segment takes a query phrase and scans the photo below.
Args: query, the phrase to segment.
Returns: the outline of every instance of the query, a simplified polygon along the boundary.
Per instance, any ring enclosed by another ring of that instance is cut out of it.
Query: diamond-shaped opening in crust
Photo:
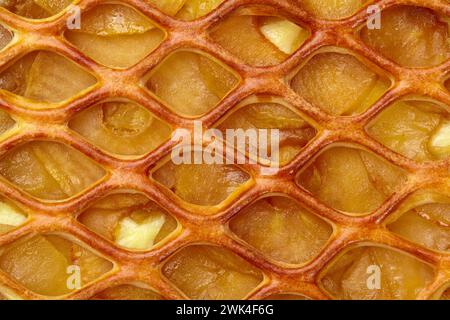
[[[97,294],[90,299],[92,300],[165,300],[162,296],[154,291],[140,286],[125,284],[109,288]]]
[[[406,179],[406,175],[404,171],[370,152],[350,146],[333,145],[322,152],[309,163],[306,168],[299,173],[296,180],[298,184],[307,190],[324,203],[335,209],[354,214],[362,214],[371,212],[380,206]]]
[[[401,65],[407,67],[431,67],[442,63],[450,57],[449,26],[447,22],[448,18],[441,17],[435,12],[427,8],[412,6],[395,6],[381,11],[381,27],[378,29],[369,29],[365,26],[362,30],[360,36],[365,43],[388,58]]]
[[[285,18],[276,16],[269,16],[262,8],[254,7],[239,9],[220,22],[211,29],[209,33],[212,40],[220,45],[232,54],[241,59],[247,64],[255,66],[270,66],[278,64],[282,62],[299,49],[309,36],[310,32],[306,29]]]
[[[162,11],[167,14],[181,20],[190,21],[195,20],[204,16],[205,16],[211,12],[226,0],[172,0],[168,1],[154,0],[149,0],[150,3],[154,5]]]
[[[132,102],[124,101],[108,101],[89,108],[76,114],[69,122],[69,127],[84,137],[93,144],[110,153],[118,155],[131,156],[138,156],[143,155],[155,149],[170,138],[172,130],[168,124],[157,118],[145,108]]]
[[[408,300],[415,299],[422,289],[424,289],[433,279],[435,273],[432,267],[425,263],[403,252],[383,247],[366,245],[348,251],[333,261],[322,276],[319,282],[321,286],[334,298],[344,300]]]
[[[37,198],[48,200],[62,200],[76,195],[90,187],[104,177],[106,173],[104,169],[94,162],[84,154],[70,147],[58,142],[46,141],[32,141],[16,147],[8,152],[0,158],[0,174],[17,187]]]
[[[131,250],[147,250],[151,248],[156,244],[163,240],[177,228],[177,221],[163,209],[142,194],[132,193],[120,193],[107,196],[96,202],[79,216],[78,220],[87,227],[94,232],[122,247]]]
[[[71,4],[74,0],[8,0],[4,0],[0,2],[0,6],[16,14],[27,18],[36,19],[40,19],[47,18],[54,15],[58,14]]]
[[[12,278],[30,290],[38,294],[49,296],[60,296],[69,293],[77,288],[93,281],[109,271],[113,268],[113,264],[109,261],[101,257],[89,250],[67,239],[57,235],[49,234],[43,234],[30,237],[25,237],[0,248],[0,269]]]
[[[291,161],[301,150],[306,144],[316,136],[317,130],[312,126],[298,114],[282,104],[271,102],[259,102],[246,105],[234,111],[222,122],[217,127],[225,135],[227,129],[241,130],[260,130],[258,129],[278,130],[279,144],[278,158],[280,165],[284,165]],[[261,155],[261,149],[259,137],[264,139],[260,141],[267,141],[268,148],[271,145],[269,133],[266,135],[259,131],[253,141],[245,140],[247,153],[251,147],[256,148],[257,154]],[[272,150],[267,150],[267,157],[273,158]]]
[[[275,294],[268,297],[263,300],[311,300],[311,299],[305,296],[299,294],[281,293],[279,294]]]
[[[81,15],[82,22],[80,29],[66,30],[65,35],[66,39],[88,56],[100,63],[106,66],[114,68],[128,68],[140,61],[157,48],[163,41],[166,35],[164,31],[156,25],[140,12],[129,6],[118,4],[103,4],[96,7]]]
[[[351,54],[340,52],[322,52],[316,54],[306,62],[290,82],[291,87],[295,92],[303,97],[309,102],[332,115],[341,116],[351,116],[364,112],[371,106],[389,89],[391,82],[388,78],[375,71],[367,66]]]
[[[163,266],[162,271],[163,275],[189,298],[197,300],[235,300],[244,298],[262,282],[263,278],[262,272],[242,258],[233,253],[227,249],[208,245],[192,245],[182,249],[169,258],[168,262]]]
[[[171,159],[161,167],[152,173],[151,177],[164,186],[169,189],[181,199],[191,204],[203,206],[214,206],[219,204],[229,198],[233,193],[237,192],[239,188],[250,179],[249,175],[238,167],[230,164],[211,164],[203,162],[200,164],[195,164],[196,159],[205,155],[205,153],[198,151],[188,154],[190,160],[181,164],[175,164]]]
[[[0,50],[1,50],[7,46],[11,41],[13,37],[13,33],[4,27],[5,26],[0,25]]]
[[[294,264],[299,264],[304,263],[314,258],[323,248],[332,234],[333,230],[329,224],[315,215],[307,211],[303,208],[294,200],[283,196],[271,196],[259,200],[243,210],[229,222],[229,229],[240,238],[260,251],[265,255],[277,261]]]
[[[227,68],[211,57],[192,51],[182,50],[171,54],[151,72],[147,83],[147,87],[170,108],[175,112],[181,115],[190,117],[195,116],[199,116],[209,111],[237,86],[240,81],[236,75]]]
[[[393,103],[384,110],[370,123],[366,129],[369,135],[387,147],[411,159],[418,161],[426,161],[446,159],[450,156],[450,114],[445,107],[441,106],[429,101],[411,100],[402,100]]]
[[[426,204],[418,205],[405,212],[396,220],[388,225],[388,229],[406,239],[434,250],[443,251],[450,251],[450,203],[428,203]]]
[[[4,198],[0,198],[0,234],[7,232],[18,227],[24,223],[27,219],[27,214],[17,206],[8,200]]]
[[[323,0],[319,1],[315,0],[301,0],[303,1],[298,1],[305,10],[319,18],[323,19],[332,20],[337,20],[345,18],[351,16],[357,12],[366,4],[371,1],[367,0]]]
[[[96,84],[97,82],[96,78],[92,75],[70,60],[58,54],[47,51],[34,51],[21,58],[6,69],[0,73],[0,89],[8,91],[14,94],[37,102],[56,103],[61,102],[75,96]]]

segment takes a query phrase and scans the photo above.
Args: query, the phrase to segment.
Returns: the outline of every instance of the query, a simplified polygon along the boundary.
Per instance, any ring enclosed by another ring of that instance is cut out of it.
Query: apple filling
[[[285,197],[269,197],[258,201],[244,210],[236,217],[232,219],[229,226],[232,232],[245,241],[266,255],[276,260],[283,262],[297,264],[304,263],[315,257],[324,246],[330,237],[332,232],[331,226],[321,219],[302,208],[295,201]]]
[[[334,52],[325,52],[313,56],[300,70],[291,81],[291,86],[293,90],[315,106],[319,107],[330,114],[338,116],[349,116],[361,113],[365,111],[372,105],[388,90],[390,83],[388,79],[379,75],[370,69],[352,55]]]
[[[34,19],[40,19],[49,17],[54,15],[62,11],[72,3],[72,0],[7,0],[3,0],[0,2],[0,6],[18,15]]]
[[[349,251],[332,263],[331,267],[327,270],[320,282],[324,289],[330,293],[335,299],[358,300],[409,300],[417,298],[418,294],[433,280],[434,272],[432,268],[426,264],[406,254],[390,249],[371,246],[364,246]]]
[[[211,59],[201,54],[189,51],[178,51],[167,58],[152,72],[147,83],[148,88],[156,95],[165,102],[176,112],[182,115],[189,116],[199,116],[209,111],[233,89],[238,84],[238,80],[235,75],[219,64]]]
[[[27,219],[26,215],[13,205],[3,201],[0,201],[0,234],[8,231],[13,229],[18,226],[22,225]]]
[[[164,298],[152,290],[146,289],[132,285],[121,285],[115,287],[109,288],[97,294],[90,299],[95,300],[161,300]]]
[[[265,300],[312,300],[304,296],[296,294],[275,294],[266,298]]]
[[[309,12],[318,17],[324,19],[332,20],[336,20],[348,17],[352,15],[358,11],[364,5],[369,1],[367,0],[319,0],[321,1],[313,0],[303,0],[301,3],[304,8]]]
[[[99,180],[105,175],[105,171],[86,156],[80,152],[72,148],[60,143],[47,141],[33,141],[17,147],[5,154],[0,160],[0,174],[19,188],[38,198],[49,200],[62,200],[76,195],[85,190]]]
[[[167,14],[182,20],[190,21],[195,19],[200,18],[210,13],[222,3],[226,0],[163,0],[165,1],[157,0],[149,0],[150,3],[154,5],[162,11]]]
[[[143,107],[130,102],[116,102],[106,102],[95,106],[76,114],[74,118],[69,122],[69,127],[97,146],[108,152],[120,155],[130,155],[134,156],[143,155],[155,149],[164,142],[170,138],[171,127],[151,114],[148,110]]]
[[[78,217],[79,221],[93,231],[118,245],[127,249],[136,250],[148,250],[165,238],[176,228],[177,224],[176,220],[165,211],[141,194],[124,193],[122,194],[114,194],[106,197],[97,202]]]
[[[257,269],[240,257],[223,248],[205,245],[193,245],[183,249],[171,257],[167,263],[163,266],[162,271],[165,276],[189,298],[199,300],[235,300],[244,298],[262,282],[263,278],[263,274]]]
[[[400,101],[395,103],[382,112],[367,128],[368,134],[389,148],[407,157],[419,161],[446,159],[450,154],[450,114],[433,103],[422,101]]]
[[[25,239],[21,239],[0,249],[0,269],[6,273],[18,282],[35,293],[48,296],[58,296],[66,294],[88,283],[93,281],[112,269],[112,263],[96,255],[90,251],[70,241],[58,236],[52,235],[38,235]]]
[[[215,26],[210,32],[210,37],[224,48],[244,61],[245,63],[256,66],[267,66],[279,64],[285,60],[298,49],[306,40],[309,36],[309,31],[284,18],[264,15],[258,15],[257,9],[253,10],[251,8],[239,10]]]
[[[1,25],[0,26],[0,50],[7,46],[11,41],[13,37],[13,34],[7,29]]]
[[[217,205],[228,198],[233,193],[243,184],[250,179],[249,175],[234,165],[218,164],[208,164],[204,163],[200,164],[183,164],[177,165],[170,161],[164,165],[153,173],[152,177],[174,193],[183,200],[192,204],[204,206],[212,206]]]
[[[132,66],[141,60],[151,52],[158,47],[165,37],[165,32],[156,26],[146,17],[134,9],[125,5],[111,4],[106,4],[98,6],[82,15],[81,29],[68,30],[65,34],[67,39],[84,53],[100,63],[110,67],[125,68]]]
[[[61,55],[46,51],[35,51],[21,58],[0,74],[0,88],[20,96],[39,102],[55,103],[63,101],[76,95],[94,85],[97,81],[94,76],[84,70],[77,65]]]
[[[450,205],[443,203],[433,203],[419,206],[406,212],[398,219],[387,227],[392,231],[409,240],[429,248],[441,251],[450,251]]]
[[[368,45],[400,65],[407,67],[429,67],[442,63],[450,57],[449,27],[447,23],[441,20],[439,16],[432,10],[420,7],[408,6],[397,6],[385,10],[381,12],[381,28],[371,30],[364,28],[361,33],[362,40]]]
[[[288,108],[276,103],[255,103],[241,108],[234,112],[221,123],[218,127],[225,134],[227,129],[257,130],[258,129],[279,129],[279,151],[278,158],[281,165],[285,164],[292,160],[300,151],[316,134],[316,129],[310,125],[297,114]],[[273,156],[271,150],[268,150],[268,158]],[[254,147],[260,149],[259,141]],[[246,145],[246,151],[250,147]],[[270,145],[270,140],[267,144]],[[249,144],[248,140],[246,143]]]
[[[298,183],[326,204],[338,210],[351,213],[367,213],[372,211],[379,207],[395,190],[405,179],[405,175],[402,170],[374,155],[366,151],[353,148],[336,146],[327,149],[318,156],[307,166],[305,170],[301,171],[297,178]]]
[[[10,117],[8,113],[7,113],[2,110],[0,110],[0,135],[1,135],[6,132],[14,126],[16,122]]]

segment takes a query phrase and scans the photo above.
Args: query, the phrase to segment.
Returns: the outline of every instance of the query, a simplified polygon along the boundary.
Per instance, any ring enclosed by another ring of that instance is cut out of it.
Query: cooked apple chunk
[[[304,209],[293,200],[285,197],[269,197],[258,201],[244,210],[231,220],[230,225],[230,230],[239,237],[263,253],[276,260],[283,262],[297,264],[307,262],[319,253],[326,243],[331,235],[332,229],[329,224]]]
[[[147,83],[148,88],[156,95],[165,102],[176,112],[182,115],[189,116],[199,116],[209,111],[233,89],[237,85],[238,81],[237,77],[232,73],[210,58],[201,54],[189,51],[178,51],[167,58],[152,72]]]
[[[105,175],[105,171],[86,156],[80,152],[72,148],[60,143],[47,141],[33,141],[17,147],[5,154],[0,160],[0,174],[19,188],[38,198],[49,200],[60,200],[68,198],[77,194],[89,187],[99,180]]]
[[[76,114],[74,118],[69,122],[69,127],[83,136],[88,140],[106,151],[119,155],[127,155],[136,156],[145,154],[153,150],[170,138],[171,127],[154,116],[146,108],[130,102],[106,102],[95,106]]]
[[[163,274],[189,298],[199,300],[231,300],[242,299],[258,286],[263,279],[262,273],[243,259],[227,250],[219,247],[204,245],[193,245],[183,249],[172,256],[162,269]]]
[[[303,0],[301,3],[307,11],[320,18],[325,19],[332,20],[336,20],[348,17],[354,14],[368,2],[368,0],[319,0],[321,1],[313,0]]]
[[[73,62],[62,56],[48,51],[36,51],[29,54],[17,61],[0,74],[0,89],[8,91],[20,96],[39,102],[57,103],[75,96],[81,92],[94,85],[97,81],[94,76],[84,70]]]
[[[6,232],[22,224],[27,220],[27,215],[22,212],[15,206],[4,201],[0,200],[0,233]]]
[[[211,29],[210,35],[213,40],[248,64],[258,66],[267,66],[279,64],[285,60],[303,44],[309,35],[309,31],[284,18],[269,16],[253,14],[248,10],[239,10]]]
[[[163,297],[155,292],[149,289],[142,288],[134,285],[121,285],[115,287],[109,288],[97,294],[90,299],[95,300],[163,300]]]
[[[234,165],[218,164],[183,164],[177,165],[170,161],[154,172],[152,176],[153,178],[176,194],[180,198],[189,203],[204,206],[212,206],[217,205],[226,199],[251,177]]]
[[[305,170],[301,171],[297,178],[298,183],[326,204],[336,209],[351,213],[367,213],[373,211],[383,203],[405,179],[405,175],[403,171],[384,160],[367,151],[346,147],[334,146],[327,149],[318,156],[307,166]]]
[[[368,134],[389,148],[407,157],[418,161],[446,159],[450,154],[450,114],[442,108],[433,103],[424,101],[399,101],[390,106],[379,115],[367,128]]]
[[[400,65],[408,67],[428,67],[440,64],[450,57],[449,27],[447,23],[440,19],[438,15],[430,9],[412,6],[397,6],[384,10],[381,14],[381,28],[371,30],[364,28],[361,33],[361,38],[365,43]]]
[[[297,114],[288,108],[276,103],[255,103],[243,107],[234,112],[228,117],[218,127],[224,134],[227,129],[240,129],[244,130],[253,129],[279,129],[279,150],[278,159],[280,165],[284,165],[293,159],[300,151],[316,134],[316,129],[310,125]],[[268,150],[267,157],[273,157],[272,150]],[[254,147],[260,149],[259,141]],[[250,146],[246,146],[247,151]],[[267,145],[270,146],[270,140]]]
[[[40,19],[49,17],[55,15],[63,10],[73,2],[72,0],[7,0],[0,1],[0,6],[18,15],[34,19]]]
[[[0,111],[0,135],[1,135],[6,132],[14,126],[16,122],[9,116],[9,114],[1,110]]]
[[[334,52],[325,52],[313,56],[300,70],[291,81],[291,87],[298,94],[314,105],[333,115],[349,116],[361,113],[365,111],[372,105],[388,90],[390,83],[388,79],[379,75],[370,69],[352,55]]]
[[[450,204],[440,203],[434,203],[430,204],[422,205],[412,209],[405,213],[398,219],[387,226],[392,231],[409,240],[415,242],[432,249],[442,251],[450,251]]]
[[[165,211],[142,194],[122,193],[108,196],[97,202],[79,216],[78,220],[93,231],[124,248],[134,250],[147,250],[165,238],[176,228],[177,224],[176,220]]]
[[[324,276],[320,281],[321,285],[336,299],[359,300],[410,300],[416,298],[422,289],[432,281],[434,274],[433,269],[426,264],[406,254],[390,249],[372,246],[364,246],[349,251],[332,263],[331,267],[326,272]]]
[[[137,63],[159,46],[164,39],[165,35],[164,31],[155,25],[146,17],[134,9],[128,6],[116,4],[102,4],[82,15],[82,23],[80,29],[69,30],[65,33],[65,37],[78,48],[87,55],[102,64],[110,67],[121,68],[127,68]]]
[[[53,235],[37,235],[30,238],[21,239],[0,249],[0,269],[9,275],[27,288],[36,293],[48,296],[57,296],[66,294],[77,288],[78,285],[82,286],[94,280],[112,269],[112,263],[94,254],[90,251],[62,237]],[[74,270],[79,270],[80,284],[76,282]]]
[[[13,37],[13,34],[7,29],[1,25],[0,26],[0,50],[7,46],[11,41]]]

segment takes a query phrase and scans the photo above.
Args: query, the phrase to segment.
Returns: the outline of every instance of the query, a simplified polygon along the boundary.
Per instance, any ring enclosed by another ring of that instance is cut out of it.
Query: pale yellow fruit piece
[[[411,210],[405,213],[397,220],[388,226],[389,229],[394,232],[411,241],[415,242],[432,249],[443,251],[450,251],[450,205],[446,204],[427,204]],[[442,215],[445,219],[441,219]]]
[[[7,46],[11,41],[13,37],[12,33],[4,27],[0,25],[0,50]]]
[[[26,217],[24,214],[14,207],[4,202],[0,202],[0,224],[5,225],[14,226],[18,226],[22,224],[22,223],[26,221]]]
[[[335,20],[347,17],[352,15],[358,11],[364,4],[368,2],[367,0],[319,0],[321,1],[313,0],[302,0],[302,5],[306,10],[320,18],[324,19]]]
[[[432,281],[434,272],[432,268],[424,263],[406,254],[395,251],[391,249],[375,247],[363,247],[351,250],[338,259],[326,273],[324,278],[321,281],[326,290],[338,299],[361,300],[393,300],[404,300],[415,299],[422,289]],[[375,273],[371,271],[374,266],[380,268],[381,275],[380,289],[376,289],[370,288],[374,283],[370,277]]]
[[[6,90],[17,95],[23,96],[27,87],[27,78],[31,67],[38,53],[37,52],[33,52],[20,59],[14,63],[8,68],[0,74],[0,89]]]
[[[307,38],[309,36],[309,32],[292,22],[288,20],[282,18],[274,17],[268,17],[262,22],[261,31],[265,37],[277,47],[281,51],[287,54],[291,54],[296,51]]]
[[[298,177],[298,183],[328,205],[336,209],[353,213],[364,213],[372,211],[382,204],[385,199],[395,191],[395,188],[405,180],[405,175],[400,169],[395,167],[387,162],[365,151],[350,148],[340,147],[332,147],[319,155]]]
[[[82,91],[92,86],[96,83],[96,78],[66,58],[54,53],[45,51],[41,51],[36,56],[27,76],[27,85],[23,95],[24,97],[41,102],[58,102],[63,101],[76,95]]]
[[[310,60],[306,64],[291,81],[291,86],[293,90],[314,105],[333,115],[340,115],[347,116],[357,114],[366,110],[380,98],[389,87],[389,82],[375,73],[354,57],[350,55],[332,52],[317,54]]]
[[[263,277],[260,271],[241,258],[227,250],[222,248],[202,245],[195,245],[183,249],[170,258],[170,259],[163,267],[163,273],[168,279],[191,299],[242,299],[248,294],[262,281]]]
[[[36,197],[51,200],[61,200],[75,195],[89,187],[105,175],[105,171],[80,152],[75,150],[60,143],[45,141],[34,141],[18,147],[6,154],[0,161],[0,173],[7,179],[21,189]]]
[[[51,15],[57,14],[63,10],[72,3],[72,0],[33,0],[36,4],[46,11]]]
[[[111,288],[109,288],[97,294],[90,299],[95,300],[163,300],[164,298],[160,295],[153,291],[148,289],[146,289],[132,285],[122,285]]]
[[[227,50],[248,64],[258,66],[266,66],[278,64],[286,59],[288,55],[281,51],[264,36],[260,31],[261,23],[266,17],[260,19],[256,16],[244,15],[232,15],[218,24],[210,33],[211,38]]]
[[[204,16],[211,12],[226,0],[186,0],[184,5],[181,10],[177,14],[177,18],[184,20],[190,21]]]
[[[237,81],[231,81],[234,77],[229,71],[212,61],[204,61],[209,59],[196,53],[184,51],[179,51],[166,59],[161,65],[157,67],[147,83],[148,88],[171,107],[176,112],[188,116],[195,116],[203,114],[208,111],[213,107],[233,88]],[[206,74],[211,71],[210,75]]]
[[[432,160],[447,156],[444,149],[437,149],[433,147],[433,135],[438,134],[440,122],[447,121],[448,115],[432,104],[426,102],[400,101],[389,107],[381,113],[367,129],[368,133],[374,138],[389,148],[409,158],[420,161],[428,160]]]
[[[170,161],[153,174],[153,178],[168,188],[185,201],[193,204],[205,206],[211,206],[216,205],[223,201],[241,185],[249,179],[249,175],[232,165],[210,164],[187,164],[175,165]]]
[[[149,0],[150,3],[154,5],[158,8],[163,12],[171,16],[175,16],[176,15],[178,11],[180,11],[186,1],[187,0]]]
[[[96,7],[93,9],[82,15],[82,20],[81,29],[73,31],[92,34],[100,36],[128,35],[135,34],[141,34],[147,32],[156,26],[145,16],[129,6],[114,4],[105,4]]]
[[[364,42],[368,45],[399,64],[408,67],[427,67],[436,65],[442,63],[450,57],[450,52],[449,31],[448,24],[440,20],[439,16],[429,9],[411,6],[398,6],[384,10],[381,14],[381,28],[370,30],[366,28],[362,30],[361,35]]]
[[[5,112],[1,110],[0,111],[0,135],[4,133],[10,129],[15,125],[15,121]]]
[[[239,237],[266,255],[276,260],[284,262],[297,264],[306,262],[311,259],[319,253],[331,235],[332,229],[330,225],[321,219],[310,213],[301,207],[293,200],[283,197],[271,197],[260,200],[246,209],[230,222],[230,229]]]
[[[66,270],[70,263],[44,236],[36,236],[32,238],[24,241],[20,240],[4,248],[0,256],[0,268],[20,283],[31,290],[39,294],[53,296],[61,295],[69,292],[67,285],[67,275]]]
[[[239,109],[228,117],[217,127],[224,132],[228,129],[241,129],[245,130],[252,129],[279,129],[279,134],[280,164],[283,165],[293,159],[298,152],[316,135],[316,130],[311,126],[297,114],[292,111],[288,108],[276,103],[255,103]]]
[[[170,138],[171,128],[167,124],[153,116],[150,112],[143,107],[132,103],[116,102],[107,102],[93,107],[78,113],[69,123],[69,127],[97,146],[111,153],[122,155],[142,155],[153,150]]]
[[[439,158],[447,158],[450,154],[450,120],[446,120],[442,122],[432,137],[430,141],[429,148],[431,153]]]
[[[130,249],[145,250],[150,248],[154,245],[155,239],[165,222],[165,217],[161,214],[156,216],[151,216],[146,218],[142,221],[136,221],[130,217],[126,217],[119,221],[115,234],[115,242],[121,246]]]
[[[117,238],[121,223],[125,220],[131,220],[138,224],[143,224],[145,227],[145,222],[150,223],[153,221],[164,221],[156,234],[151,236],[152,245],[157,243],[169,235],[176,227],[177,223],[175,219],[143,195],[139,194],[122,193],[108,196],[100,200],[80,215],[78,219],[83,224],[93,231],[99,234],[109,240],[117,242]],[[140,235],[145,240],[147,234],[144,226]],[[155,232],[156,228],[149,228],[149,231]],[[133,248],[137,250],[142,248]]]

